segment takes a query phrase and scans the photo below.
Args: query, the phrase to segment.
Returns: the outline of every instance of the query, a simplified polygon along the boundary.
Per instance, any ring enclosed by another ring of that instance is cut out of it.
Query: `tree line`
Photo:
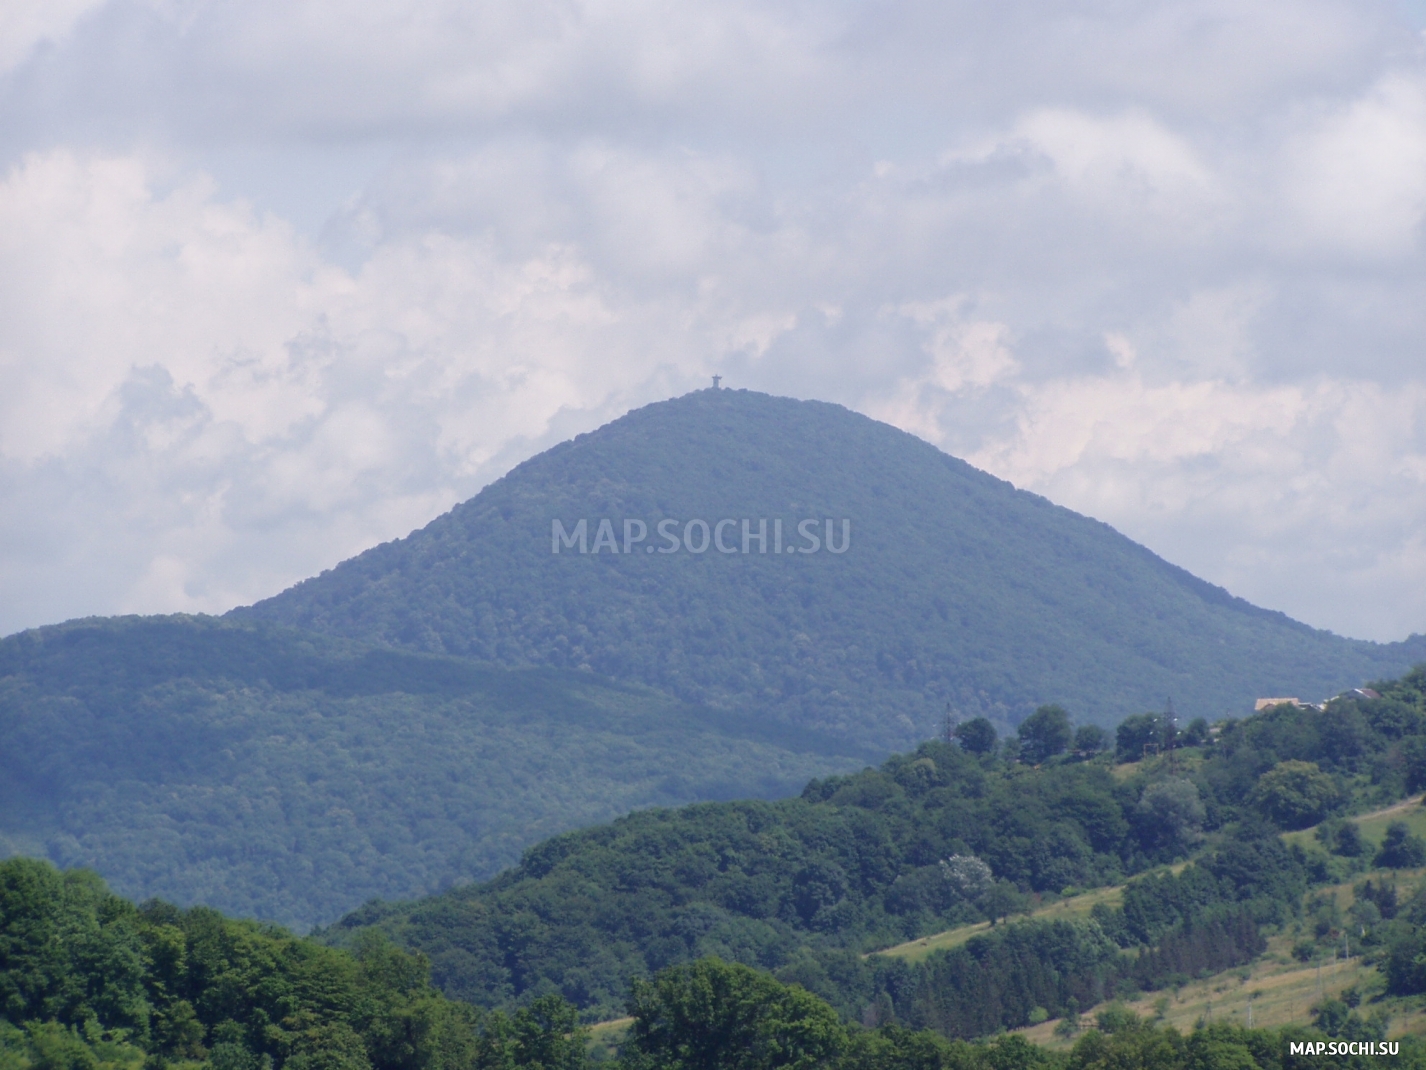
[[[613,1050],[591,1043],[573,1008],[557,996],[543,995],[512,1014],[486,1012],[443,998],[429,983],[425,960],[370,935],[350,953],[264,925],[228,919],[206,908],[183,910],[157,901],[136,906],[111,894],[91,872],[57,870],[43,862],[13,858],[0,863],[0,1067],[10,1070],[594,1070],[922,1070],[1106,1070],[1145,1065],[1161,1070],[1298,1070],[1312,1064],[1290,1048],[1346,1034],[1335,1019],[1316,1029],[1249,1030],[1214,1024],[1184,1035],[1111,1006],[1068,1051],[1051,1052],[1013,1034],[971,1043],[890,1021],[869,1028],[847,1021],[819,996],[753,968],[712,958],[676,965],[633,983],[624,1008],[632,1019],[626,1038]],[[1426,1067],[1426,1044],[1400,1043],[1393,1064],[1408,1069]],[[1350,1057],[1337,1065],[1366,1066],[1370,1059]]]
[[[485,1007],[516,1007],[549,992],[561,994],[591,1020],[618,1015],[634,979],[709,955],[794,976],[853,1016],[879,997],[867,974],[837,962],[968,922],[1012,916],[1038,900],[1120,882],[1167,864],[1203,856],[1180,877],[1131,885],[1122,911],[1095,919],[1101,933],[1080,933],[1087,948],[1104,938],[1121,949],[1200,963],[1193,971],[1141,966],[1138,978],[1103,976],[1086,967],[1111,992],[1122,984],[1199,970],[1211,963],[1245,960],[1261,945],[1256,926],[1281,923],[1294,914],[1308,885],[1345,879],[1371,858],[1353,858],[1334,840],[1293,854],[1277,834],[1320,820],[1340,832],[1350,811],[1396,800],[1426,782],[1426,673],[1373,685],[1379,696],[1343,695],[1320,710],[1270,709],[1239,721],[1180,728],[1162,715],[1145,715],[1157,725],[1162,753],[1116,776],[1113,753],[1103,735],[1077,730],[1059,707],[1042,707],[1012,741],[999,741],[988,722],[851,775],[810,781],[799,798],[636,812],[613,823],[558,836],[526,851],[519,865],[490,881],[407,904],[368,904],[322,935],[339,945],[372,927],[427,955],[443,992]],[[1011,1028],[1042,1002],[1008,1001],[1013,1009],[984,1019]],[[1127,747],[1134,748],[1142,723],[1120,729]],[[1004,961],[1027,962],[1040,952],[1019,951]],[[979,1025],[955,1024],[956,1035],[971,1035]]]
[[[43,861],[13,858],[0,863],[0,1065],[7,1070],[98,1070],[102,1067],[212,1066],[213,1070],[511,1070],[527,1067],[560,1070],[584,1066],[585,1043],[573,1009],[558,999],[537,1000],[508,1016],[445,999],[430,983],[426,961],[371,934],[348,953],[296,936],[274,926],[229,919],[206,907],[183,910],[156,900],[137,906],[111,893],[93,872],[59,871]]]

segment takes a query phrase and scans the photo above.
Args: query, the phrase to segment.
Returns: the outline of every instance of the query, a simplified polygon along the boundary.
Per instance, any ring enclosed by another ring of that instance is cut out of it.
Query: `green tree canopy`
[[[1073,740],[1073,732],[1068,713],[1059,705],[1042,705],[1018,727],[1017,734],[1021,742],[1021,761],[1036,765],[1068,750]]]
[[[1396,821],[1389,824],[1380,849],[1373,862],[1379,867],[1400,868],[1413,868],[1426,864],[1426,841],[1410,832],[1409,827],[1403,822]]]
[[[630,1041],[651,1070],[809,1070],[829,1065],[848,1046],[846,1032],[833,1008],[798,986],[787,985],[748,967],[711,958],[666,970],[651,982],[636,982],[627,1008],[635,1020]]]
[[[585,1064],[585,1037],[573,1008],[557,997],[539,999],[512,1015],[481,1012],[445,999],[430,986],[426,959],[392,945],[377,933],[364,933],[350,953],[267,926],[232,920],[204,907],[185,911],[155,900],[138,907],[110,893],[97,876],[85,871],[60,872],[44,862],[14,857],[0,862],[0,1068],[10,1070],[109,1070],[124,1065],[203,1064],[213,1070],[498,1070],[580,1070]],[[113,1050],[100,1060],[96,1045]]]
[[[1086,756],[1097,754],[1107,749],[1110,740],[1109,733],[1102,727],[1090,724],[1081,726],[1075,731],[1073,747],[1076,753]]]
[[[1312,762],[1291,760],[1281,762],[1259,777],[1253,797],[1255,803],[1280,826],[1289,829],[1304,828],[1317,822],[1341,802],[1341,794],[1334,779]]]
[[[1137,761],[1145,756],[1146,747],[1162,744],[1163,724],[1161,715],[1153,713],[1145,713],[1128,717],[1116,728],[1116,757],[1121,762],[1130,762]]]
[[[1205,811],[1198,788],[1192,781],[1178,777],[1172,777],[1149,785],[1141,797],[1139,809],[1145,820],[1151,824],[1155,832],[1155,841],[1167,846],[1182,846],[1194,841],[1203,825]]]
[[[981,755],[990,753],[994,750],[997,740],[996,730],[989,720],[982,716],[963,723],[956,728],[955,733],[963,748],[971,753]]]

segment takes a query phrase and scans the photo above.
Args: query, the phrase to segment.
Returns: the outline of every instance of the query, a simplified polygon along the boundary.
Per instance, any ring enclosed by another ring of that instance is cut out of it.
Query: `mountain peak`
[[[1251,605],[1185,572],[1109,528],[974,468],[905,432],[834,404],[777,397],[743,389],[708,388],[647,406],[543,452],[407,538],[387,543],[237,614],[402,647],[508,664],[583,668],[652,685],[687,700],[741,709],[890,750],[931,734],[944,716],[988,716],[1009,726],[1041,702],[1060,702],[1081,719],[1108,723],[1172,699],[1188,717],[1247,712],[1261,693],[1325,694],[1406,668],[1423,650],[1345,640]]]

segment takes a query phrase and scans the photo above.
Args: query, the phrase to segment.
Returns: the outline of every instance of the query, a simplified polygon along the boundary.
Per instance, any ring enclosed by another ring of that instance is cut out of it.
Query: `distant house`
[[[1295,697],[1270,697],[1256,699],[1254,710],[1257,712],[1275,706],[1283,704],[1290,704],[1301,709],[1305,705],[1301,700]]]
[[[1290,704],[1299,709],[1323,709],[1330,700],[1326,699],[1319,703],[1306,703],[1295,697],[1270,697],[1256,699],[1254,710],[1258,712],[1271,707],[1283,704]],[[1356,688],[1341,693],[1338,697],[1343,698],[1367,700],[1381,698],[1380,694],[1371,688]]]

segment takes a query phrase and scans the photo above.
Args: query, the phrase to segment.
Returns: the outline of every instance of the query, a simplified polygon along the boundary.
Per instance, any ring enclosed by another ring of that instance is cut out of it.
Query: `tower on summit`
[[[712,375],[713,389],[720,389],[720,385],[722,377],[721,375]]]

